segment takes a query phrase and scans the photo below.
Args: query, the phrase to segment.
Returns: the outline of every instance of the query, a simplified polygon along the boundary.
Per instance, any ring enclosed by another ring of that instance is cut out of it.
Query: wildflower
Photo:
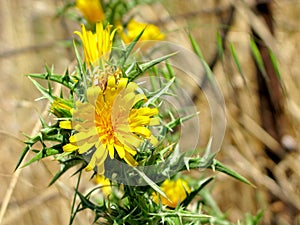
[[[158,204],[159,203],[159,199],[161,200],[162,204],[168,206],[172,208],[176,208],[177,204],[183,202],[186,197],[187,197],[187,193],[190,193],[191,191],[186,181],[185,181],[181,179],[177,179],[176,181],[167,179],[163,182],[161,186],[161,190],[166,194],[167,198],[165,198],[161,196],[155,192],[152,193],[153,200]]]
[[[159,113],[157,108],[147,108],[149,107],[134,108],[137,102],[148,100],[145,95],[135,93],[138,87],[136,83],[132,82],[128,82],[128,78],[121,78],[117,81],[114,76],[109,76],[106,87],[103,91],[99,86],[92,86],[87,89],[87,102],[76,101],[77,108],[73,110],[73,118],[72,127],[77,132],[68,139],[71,142],[62,147],[65,152],[69,152],[78,151],[79,154],[85,154],[91,156],[86,169],[88,171],[96,168],[97,174],[104,175],[104,162],[109,153],[111,159],[116,158],[116,154],[121,159],[131,166],[135,166],[138,164],[133,157],[136,153],[136,150],[146,138],[154,145],[156,146],[157,140],[146,126],[159,125],[159,118],[152,118]]]
[[[76,0],[76,7],[78,8],[89,23],[97,23],[95,22],[103,21],[105,16],[101,5],[100,2],[100,0]]]
[[[88,65],[92,65],[95,66],[99,65],[99,59],[102,59],[106,61],[109,59],[109,53],[111,53],[113,40],[116,30],[111,31],[112,26],[108,25],[104,28],[102,23],[97,23],[96,26],[96,30],[94,34],[92,31],[87,31],[84,25],[82,25],[82,32],[75,31],[75,35],[76,34],[81,38],[83,45],[84,49],[85,61],[86,61]]]
[[[101,185],[101,189],[105,196],[108,196],[111,192],[111,183],[109,179],[102,175],[100,175],[96,174],[94,179],[95,183]]]
[[[60,98],[55,98],[51,105],[51,111],[55,116],[59,118],[64,117],[71,117],[71,111],[73,103],[67,100]]]
[[[144,32],[139,40],[143,40],[141,41],[148,40],[162,40],[166,37],[165,36],[160,30],[157,26],[150,24],[143,23],[136,21],[132,19],[133,20],[130,20],[126,27],[126,30],[122,30],[120,33],[120,35],[123,41],[127,44],[131,42],[145,29]]]

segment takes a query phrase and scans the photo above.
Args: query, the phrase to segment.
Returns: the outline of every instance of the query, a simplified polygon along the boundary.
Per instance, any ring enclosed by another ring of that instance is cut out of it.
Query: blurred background
[[[207,62],[212,69],[226,101],[227,130],[221,151],[217,154],[217,159],[227,166],[237,171],[251,181],[257,188],[248,186],[219,173],[212,189],[212,193],[220,209],[234,223],[243,218],[246,213],[256,214],[261,208],[264,212],[261,224],[274,225],[300,224],[300,134],[299,130],[300,120],[300,56],[300,0],[294,0],[163,0],[151,5],[144,5],[135,9],[132,13],[145,22],[152,23],[160,27],[166,35],[166,39],[191,49],[188,33],[192,34],[198,43]],[[78,24],[64,17],[56,17],[57,9],[63,6],[64,0],[0,0],[0,92],[1,96],[0,101],[0,203],[1,207],[0,216],[0,225],[13,225],[68,224],[73,188],[76,182],[66,175],[51,187],[47,186],[54,174],[59,169],[56,162],[48,160],[33,164],[21,170],[20,176],[14,175],[14,169],[23,147],[24,134],[34,134],[40,116],[47,106],[47,101],[33,101],[41,95],[23,74],[44,72],[44,65],[55,66],[55,73],[63,73],[68,66],[72,68],[74,53],[67,41],[74,38],[73,31],[80,29]],[[196,89],[192,96],[204,116],[209,113],[209,109],[201,106],[204,100]],[[73,224],[91,224],[92,218],[88,211],[79,215]],[[201,123],[203,136],[209,136],[209,124]],[[84,184],[81,188],[85,190],[91,184]]]

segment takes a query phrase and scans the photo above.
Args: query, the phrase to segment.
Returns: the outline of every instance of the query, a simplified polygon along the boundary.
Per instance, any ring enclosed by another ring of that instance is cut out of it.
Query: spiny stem
[[[79,174],[77,182],[75,189],[72,203],[70,217],[69,225],[73,225],[72,224],[75,218],[77,211],[77,210],[74,212],[75,205],[76,199],[77,194],[79,186],[82,173],[82,169],[79,173]]]

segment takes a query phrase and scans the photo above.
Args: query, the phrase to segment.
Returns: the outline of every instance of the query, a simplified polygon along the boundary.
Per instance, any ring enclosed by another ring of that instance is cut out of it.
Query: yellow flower
[[[105,196],[108,196],[111,192],[111,183],[109,179],[102,175],[99,175],[97,173],[94,179],[95,183],[101,185],[101,189]]]
[[[122,30],[120,34],[121,37],[123,41],[127,44],[131,42],[141,33],[143,29],[145,29],[144,32],[139,40],[143,41],[146,40],[162,40],[166,37],[165,36],[156,25],[149,24],[138,22],[132,19],[129,22],[127,25],[126,30]]]
[[[88,22],[93,23],[100,22],[98,21],[103,21],[105,16],[101,5],[100,2],[100,0],[76,0],[76,6],[81,12]]]
[[[96,168],[98,174],[104,175],[104,162],[108,155],[108,153],[111,159],[116,158],[116,154],[128,164],[135,167],[138,164],[133,157],[136,153],[136,150],[145,139],[148,139],[153,145],[157,145],[157,140],[146,126],[159,125],[159,118],[152,118],[158,114],[158,109],[145,107],[137,108],[133,108],[137,102],[147,100],[146,96],[142,94],[136,94],[137,84],[133,82],[128,82],[128,78],[121,78],[117,81],[114,76],[110,76],[107,81],[106,88],[102,89],[98,86],[92,86],[87,89],[87,102],[76,101],[77,108],[73,110],[73,117],[72,128],[77,132],[69,138],[70,143],[62,147],[65,152],[78,151],[79,154],[86,154],[91,156],[88,164],[86,170],[92,170]]]
[[[71,117],[71,115],[72,103],[70,101],[60,98],[55,98],[51,105],[51,111],[55,116],[59,118],[64,117]]]
[[[71,121],[60,121],[59,123],[59,127],[63,129],[72,129],[72,125]]]
[[[159,204],[159,199],[161,200],[162,204],[168,206],[172,208],[176,208],[177,204],[183,202],[186,197],[187,197],[187,193],[190,193],[191,191],[186,181],[185,181],[181,179],[177,179],[176,181],[167,179],[163,182],[161,186],[161,190],[165,193],[168,199],[165,198],[161,196],[155,192],[152,193],[153,200],[158,204]]]
[[[105,61],[107,61],[109,58],[112,47],[113,40],[116,30],[111,31],[112,25],[107,25],[104,30],[104,28],[102,23],[97,23],[96,26],[96,32],[94,33],[91,31],[87,31],[84,25],[82,25],[82,32],[75,31],[75,35],[76,34],[81,38],[83,45],[84,49],[85,61],[86,61],[88,65],[92,65],[95,66],[99,65],[99,60],[101,59]]]

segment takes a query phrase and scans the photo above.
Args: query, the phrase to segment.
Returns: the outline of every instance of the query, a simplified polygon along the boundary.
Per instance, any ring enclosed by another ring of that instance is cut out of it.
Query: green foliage
[[[234,60],[234,62],[238,70],[239,74],[242,78],[244,85],[247,86],[247,84],[245,76],[242,69],[241,64],[238,57],[237,53],[233,44],[231,42],[230,44],[230,48],[232,56]]]
[[[268,81],[267,73],[265,69],[264,63],[263,62],[262,57],[258,48],[258,47],[253,39],[250,39],[250,45],[251,51],[255,60],[256,63],[265,80]]]

